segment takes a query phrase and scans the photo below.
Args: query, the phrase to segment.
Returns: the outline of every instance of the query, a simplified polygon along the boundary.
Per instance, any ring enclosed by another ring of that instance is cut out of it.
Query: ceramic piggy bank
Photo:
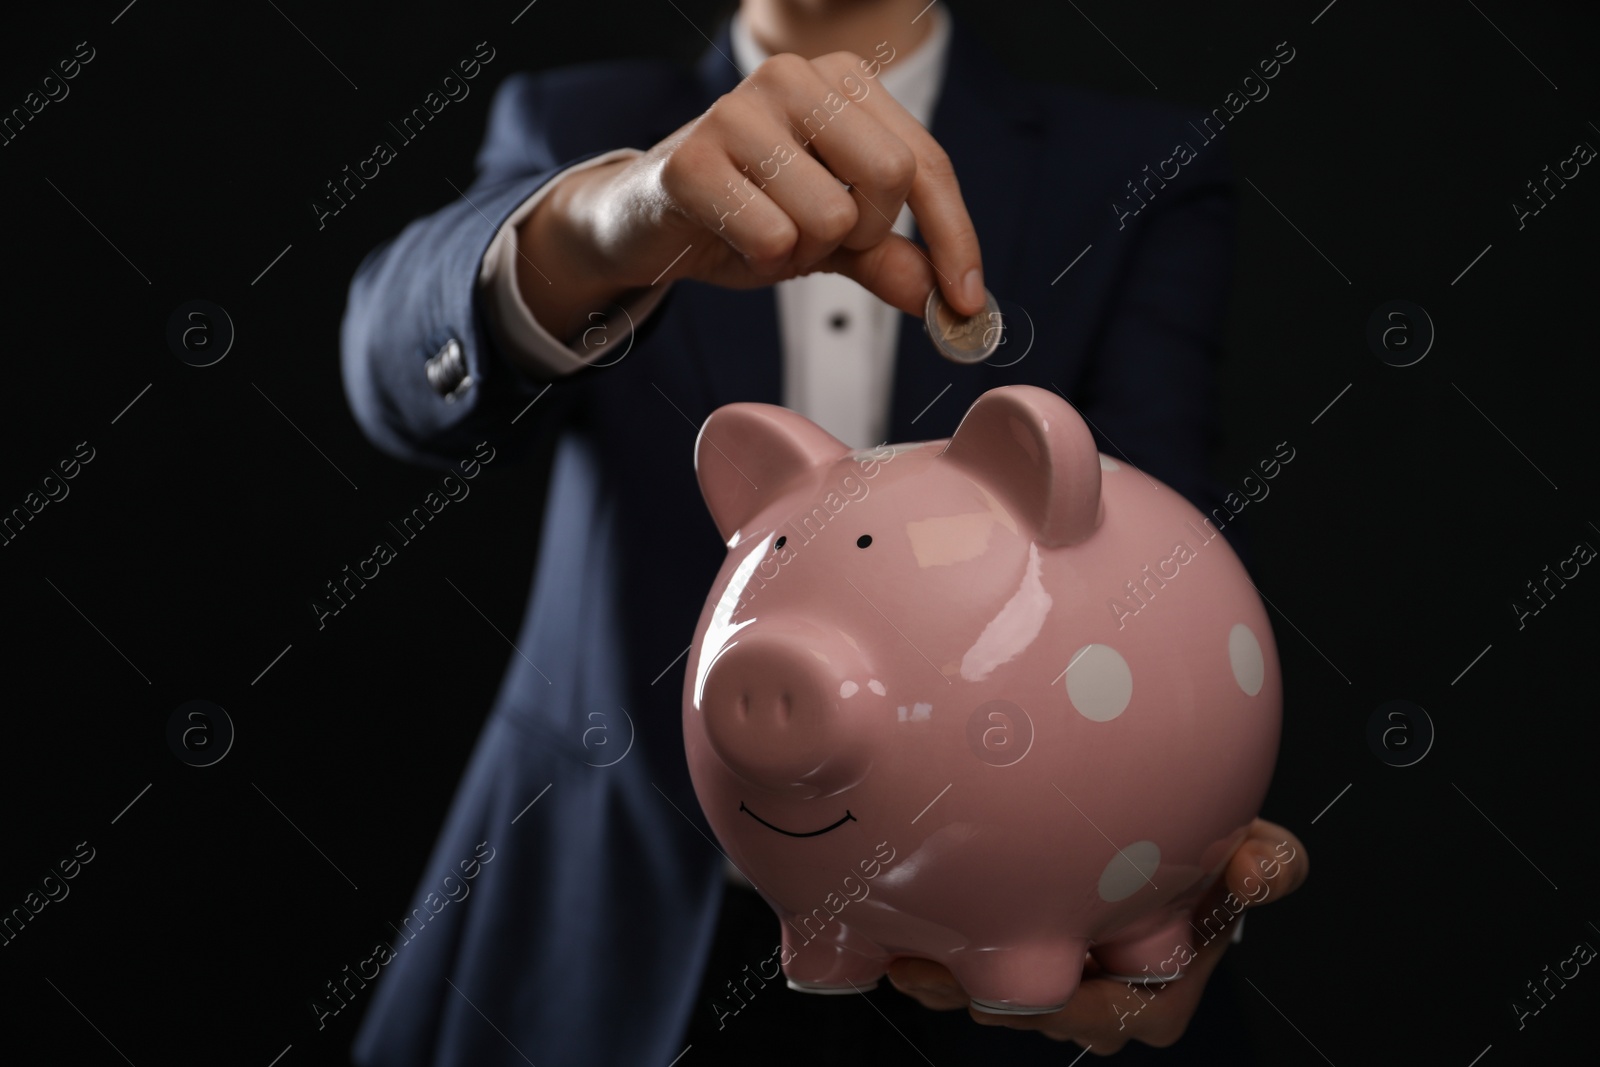
[[[1245,836],[1269,784],[1280,732],[1281,675],[1267,615],[1243,567],[1213,525],[1182,497],[1129,464],[1099,454],[1077,411],[1050,391],[1013,385],[980,396],[951,439],[854,451],[793,411],[740,403],[713,412],[695,445],[699,486],[729,550],[695,632],[684,690],[684,739],[696,794],[728,857],[778,913],[783,937],[780,961],[790,988],[823,994],[870,990],[897,956],[924,957],[946,965],[981,1010],[1035,1014],[1059,1009],[1076,989],[1089,953],[1113,976],[1172,980],[1195,942],[1190,913]]]

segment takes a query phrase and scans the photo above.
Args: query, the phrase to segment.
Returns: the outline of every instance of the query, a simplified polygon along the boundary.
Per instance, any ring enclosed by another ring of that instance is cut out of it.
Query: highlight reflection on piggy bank
[[[1076,989],[1089,951],[1110,973],[1139,980],[1173,977],[1175,946],[1193,941],[1189,913],[1244,838],[1269,785],[1282,714],[1279,666],[1267,616],[1238,558],[1192,504],[1132,466],[1100,455],[1076,410],[1047,390],[1011,385],[980,396],[950,440],[854,451],[793,411],[743,403],[715,410],[700,431],[695,458],[702,492],[729,551],[696,630],[684,691],[684,734],[692,779],[708,820],[729,856],[780,916],[782,968],[792,989],[820,993],[866,991],[898,956],[926,957],[948,966],[979,1008],[1020,1013],[1057,1011]]]

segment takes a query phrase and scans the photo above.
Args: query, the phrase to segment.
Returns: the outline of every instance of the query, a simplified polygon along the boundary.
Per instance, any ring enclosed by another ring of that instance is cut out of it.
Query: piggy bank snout
[[[734,773],[751,784],[771,791],[813,793],[841,788],[851,783],[865,768],[863,734],[868,715],[867,703],[865,669],[859,655],[842,641],[811,632],[775,631],[743,633],[722,650],[708,670],[701,706],[707,736],[714,751]]]

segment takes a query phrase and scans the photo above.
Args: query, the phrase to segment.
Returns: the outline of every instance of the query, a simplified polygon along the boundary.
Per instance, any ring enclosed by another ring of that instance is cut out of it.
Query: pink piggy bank
[[[782,927],[781,965],[790,988],[823,994],[870,990],[896,957],[917,956],[945,964],[981,1010],[1029,1014],[1059,1010],[1077,988],[1088,952],[1110,973],[1137,981],[1173,980],[1189,957],[1191,911],[1244,838],[1265,794],[1275,761],[1282,712],[1279,666],[1268,617],[1241,563],[1215,529],[1186,499],[1127,463],[1101,456],[1077,411],[1051,391],[1016,385],[984,393],[949,440],[854,451],[800,415],[776,406],[734,403],[712,413],[695,446],[699,486],[729,550],[696,629],[685,680],[683,729],[691,777],[707,818],[731,860],[775,909]]]

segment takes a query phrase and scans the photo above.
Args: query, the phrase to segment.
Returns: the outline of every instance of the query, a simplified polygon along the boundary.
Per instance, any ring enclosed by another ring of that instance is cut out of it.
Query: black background
[[[493,85],[515,70],[622,55],[696,57],[727,5],[693,0],[540,0],[512,24],[523,4],[238,5],[112,0],[6,17],[0,108],[8,112],[83,40],[96,56],[0,155],[7,271],[0,509],[10,511],[82,440],[96,457],[0,554],[5,624],[0,911],[8,912],[82,840],[96,857],[0,954],[0,1057],[9,1062],[252,1064],[341,1063],[364,1002],[318,1028],[306,1002],[401,916],[508,655],[528,588],[543,478],[538,463],[490,466],[463,501],[319,633],[309,601],[438,481],[366,443],[347,410],[339,380],[336,333],[348,280],[366,250],[467,186]],[[1224,390],[1228,437],[1215,471],[1235,484],[1286,440],[1297,455],[1242,517],[1283,655],[1287,707],[1281,765],[1264,813],[1302,835],[1315,873],[1297,897],[1255,913],[1233,960],[1262,1053],[1286,1063],[1456,1063],[1526,1063],[1570,1051],[1600,1005],[1600,976],[1589,966],[1520,1031],[1510,1002],[1581,940],[1600,945],[1593,850],[1595,567],[1585,570],[1519,632],[1511,605],[1526,581],[1600,537],[1594,466],[1593,252],[1600,174],[1591,164],[1520,231],[1510,203],[1581,140],[1600,147],[1591,4],[1305,3],[1083,3],[952,4],[966,26],[1022,74],[1212,107],[1284,39],[1298,55],[1226,131],[1239,179],[1240,234]],[[320,232],[309,203],[482,40],[497,51],[482,77]],[[195,697],[223,705],[238,730],[232,751],[214,767],[186,767],[166,745],[167,716]],[[206,369],[183,364],[165,342],[169,315],[195,297],[224,306],[238,333],[227,359]],[[1387,767],[1365,740],[1372,709],[1397,697],[1427,708],[1438,736],[1420,764]],[[1438,338],[1418,365],[1388,367],[1366,345],[1368,315],[1394,298],[1424,306]]]

